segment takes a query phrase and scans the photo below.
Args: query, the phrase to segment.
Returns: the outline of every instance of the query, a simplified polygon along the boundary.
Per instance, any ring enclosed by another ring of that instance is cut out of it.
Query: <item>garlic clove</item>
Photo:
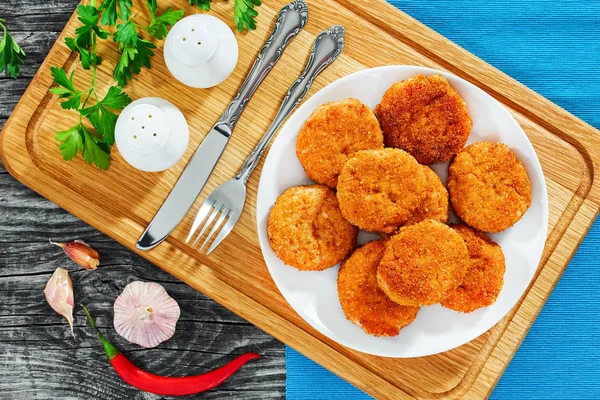
[[[180,308],[176,301],[170,297],[164,288],[159,283],[135,281],[127,285],[123,291],[116,299],[114,305],[114,326],[118,334],[131,342],[147,348],[152,348],[172,337],[175,331],[175,327],[180,315]]]
[[[67,255],[76,263],[82,267],[89,270],[95,270],[98,266],[100,262],[98,252],[82,240],[74,240],[73,242],[61,243],[56,243],[51,241],[49,242],[62,248]]]
[[[73,319],[74,297],[72,283],[68,271],[59,267],[55,271],[47,283],[44,292],[47,301],[51,308],[60,315],[66,318],[71,328],[71,332],[74,338],[73,323]]]

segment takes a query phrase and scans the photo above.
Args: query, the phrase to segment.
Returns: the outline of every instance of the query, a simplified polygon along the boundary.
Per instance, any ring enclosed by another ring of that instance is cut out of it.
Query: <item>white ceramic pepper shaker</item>
[[[184,155],[189,143],[189,129],[185,118],[179,109],[171,103],[163,99],[154,97],[145,97],[137,100],[128,105],[120,114],[115,127],[115,142],[120,153],[127,163],[140,170],[150,172],[156,172],[164,170],[172,166]]]
[[[237,41],[233,32],[224,22],[213,16],[202,14],[197,14],[186,17],[175,24],[169,32],[166,39],[164,49],[164,56],[167,67],[173,76],[184,84],[196,88],[207,88],[215,86],[223,81],[233,72],[238,60],[238,48]]]

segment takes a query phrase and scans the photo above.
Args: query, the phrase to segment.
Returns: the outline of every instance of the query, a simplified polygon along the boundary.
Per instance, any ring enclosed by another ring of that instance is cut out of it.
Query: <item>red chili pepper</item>
[[[103,345],[109,360],[115,370],[121,378],[129,384],[141,390],[160,395],[171,396],[183,396],[195,394],[209,390],[221,384],[237,371],[242,366],[251,359],[257,359],[261,357],[255,353],[247,353],[242,355],[225,365],[210,372],[194,376],[180,377],[169,377],[154,375],[139,368],[123,355],[115,346],[111,344],[97,328],[91,316],[85,306],[81,305],[90,323],[96,332]]]

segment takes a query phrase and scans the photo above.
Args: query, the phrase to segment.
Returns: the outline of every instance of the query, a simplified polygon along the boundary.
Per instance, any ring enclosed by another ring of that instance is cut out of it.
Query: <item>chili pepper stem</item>
[[[98,337],[102,343],[109,360],[114,359],[120,353],[118,349],[108,341],[104,335],[100,332],[86,307],[82,304],[80,304],[90,324],[96,332]]]

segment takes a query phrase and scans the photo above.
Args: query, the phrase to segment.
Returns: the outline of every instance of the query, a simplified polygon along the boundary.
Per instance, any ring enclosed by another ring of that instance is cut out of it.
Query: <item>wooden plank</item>
[[[561,274],[599,208],[600,192],[593,172],[600,160],[600,136],[597,131],[381,0],[367,3],[325,0],[311,3],[309,23],[292,43],[284,56],[247,106],[225,155],[205,189],[204,195],[235,173],[273,117],[285,89],[302,68],[309,46],[317,33],[334,23],[342,23],[347,28],[347,46],[342,56],[315,81],[312,93],[335,79],[361,69],[386,64],[417,64],[450,71],[480,86],[505,105],[523,127],[538,153],[548,183],[551,222],[546,248],[536,277],[519,303],[501,322],[477,339],[457,349],[438,355],[414,359],[386,359],[352,351],[320,335],[290,309],[274,285],[263,262],[256,236],[255,207],[258,172],[249,181],[249,200],[245,211],[232,235],[209,258],[183,243],[193,217],[190,213],[167,240],[151,252],[139,254],[281,340],[378,398],[424,398],[457,397],[467,394],[485,396],[491,391]],[[178,105],[186,116],[192,129],[190,147],[180,164],[160,174],[146,174],[133,171],[116,153],[110,171],[100,172],[79,159],[66,163],[59,156],[53,133],[69,124],[55,99],[46,92],[52,81],[48,71],[50,65],[59,65],[69,69],[77,65],[76,59],[59,39],[7,124],[1,150],[7,169],[21,181],[134,251],[135,242],[170,190],[188,159],[231,98],[249,69],[262,42],[268,37],[277,11],[287,0],[262,5],[257,32],[238,36],[241,52],[238,66],[230,78],[217,87],[207,90],[192,90],[172,80],[161,57],[154,57],[152,74],[144,70],[126,89],[135,98],[150,94],[159,94]],[[114,43],[102,43],[105,60],[98,73],[101,92],[111,81],[110,65],[115,62]],[[222,4],[212,12],[231,24],[230,10]],[[77,22],[72,18],[66,28],[70,32]],[[372,41],[377,42],[380,51],[372,52]],[[166,0],[164,4],[180,4]]]
[[[125,384],[111,369],[101,347],[79,308],[75,311],[75,340],[71,336],[65,321],[48,307],[43,296],[43,288],[56,267],[66,267],[70,270],[75,289],[75,299],[89,305],[109,338],[137,364],[156,373],[178,375],[201,373],[224,363],[234,355],[247,351],[256,351],[264,356],[259,362],[244,368],[225,385],[207,394],[191,397],[217,399],[227,396],[251,399],[284,398],[285,372],[284,349],[282,344],[179,280],[164,272],[14,180],[11,176],[4,174],[0,176],[0,264],[0,292],[3,299],[0,305],[0,389],[3,398],[26,399],[31,397],[53,399],[61,397],[80,398],[84,396],[107,399],[140,398],[141,393]],[[182,314],[175,336],[157,349],[145,350],[120,338],[112,327],[112,303],[125,285],[134,280],[160,282],[181,306]],[[82,270],[67,260],[61,250],[47,242],[49,236],[58,241],[84,238],[100,251],[102,264],[97,271]],[[50,359],[52,368],[47,367]]]

